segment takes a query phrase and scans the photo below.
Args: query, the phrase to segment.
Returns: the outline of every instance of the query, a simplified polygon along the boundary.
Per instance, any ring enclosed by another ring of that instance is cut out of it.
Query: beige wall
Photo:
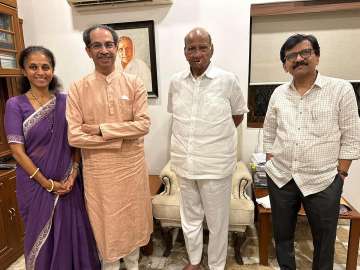
[[[349,80],[359,80],[360,60],[356,56],[360,43],[360,10],[355,11],[331,12],[325,13],[305,14],[260,17],[253,18],[252,30],[251,67],[251,83],[276,82],[285,82],[289,80],[289,76],[284,72],[279,56],[280,49],[285,40],[292,34],[297,33],[312,34],[316,36],[319,42],[321,50],[321,54],[319,70],[324,74]]]

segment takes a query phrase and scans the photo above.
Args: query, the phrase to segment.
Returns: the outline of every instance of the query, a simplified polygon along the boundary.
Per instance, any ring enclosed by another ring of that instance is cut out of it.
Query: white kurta
[[[236,165],[237,134],[232,115],[242,115],[248,111],[244,98],[241,91],[239,82],[235,75],[217,68],[210,65],[203,75],[195,79],[189,69],[174,76],[171,82],[169,92],[168,112],[172,113],[173,118],[171,144],[171,166],[178,176],[180,189],[180,208],[182,228],[190,261],[193,265],[199,264],[201,259],[203,246],[202,232],[204,215],[209,229],[208,262],[209,270],[223,270],[225,266],[228,240],[229,209],[231,189],[231,177]]]
[[[234,74],[215,67],[210,65],[206,71],[201,77],[194,79],[189,69],[174,75],[171,82],[169,90],[168,111],[173,116],[171,143],[171,165],[173,170],[182,177],[190,179],[220,179],[228,176],[232,174],[236,165],[237,134],[232,115],[242,115],[248,112],[247,106],[241,91],[239,81]]]

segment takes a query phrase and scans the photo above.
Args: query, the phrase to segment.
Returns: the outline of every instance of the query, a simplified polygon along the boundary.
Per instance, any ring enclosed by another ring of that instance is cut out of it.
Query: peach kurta
[[[148,173],[144,156],[144,143],[143,136],[148,133],[150,121],[147,111],[147,92],[141,80],[132,75],[121,73],[117,71],[105,76],[97,72],[90,74],[71,86],[68,97],[66,114],[69,126],[68,138],[71,145],[82,150],[85,197],[90,220],[101,257],[104,261],[110,262],[115,261],[127,255],[135,249],[148,243],[152,229],[152,220],[151,203],[148,179]],[[81,128],[83,124],[91,125],[95,128],[100,127],[102,135],[90,135],[83,132]]]

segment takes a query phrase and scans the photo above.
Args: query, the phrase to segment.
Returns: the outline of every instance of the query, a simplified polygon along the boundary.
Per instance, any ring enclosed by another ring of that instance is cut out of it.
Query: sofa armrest
[[[165,190],[160,194],[164,195],[170,195],[174,193],[175,192],[174,188],[176,188],[176,175],[171,169],[171,163],[169,160],[168,162],[165,166],[161,171],[159,176],[161,180],[165,186]]]
[[[233,173],[232,180],[232,195],[231,193],[232,198],[237,199],[248,199],[250,200],[249,196],[246,193],[246,189],[247,185],[252,183],[252,178],[250,173],[244,162],[240,161],[237,162],[237,163],[235,172]]]

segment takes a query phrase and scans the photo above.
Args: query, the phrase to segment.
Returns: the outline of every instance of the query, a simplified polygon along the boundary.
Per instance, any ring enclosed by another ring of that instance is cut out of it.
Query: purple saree
[[[29,175],[18,165],[16,171],[16,185],[18,206],[25,225],[25,238],[24,245],[27,270],[56,270],[64,269],[69,270],[100,269],[100,263],[98,257],[95,243],[85,206],[82,190],[82,184],[80,176],[76,181],[72,191],[64,196],[59,196],[48,192],[35,181],[29,179]],[[67,125],[65,117],[66,96],[62,94],[56,94],[51,100],[35,111],[25,95],[14,97],[7,101],[5,113],[5,129],[9,143],[19,143],[24,145],[27,154],[34,163],[46,177],[60,181],[66,179],[72,167],[71,150],[67,140]]]

